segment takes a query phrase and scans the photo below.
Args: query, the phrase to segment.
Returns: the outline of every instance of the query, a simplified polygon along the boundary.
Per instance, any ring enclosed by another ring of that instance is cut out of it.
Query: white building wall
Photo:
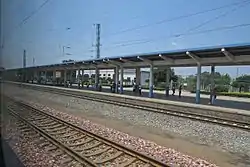
[[[131,81],[131,83],[126,83],[128,84],[132,84],[136,76],[135,71],[135,69],[124,69],[124,80],[127,80],[129,77]],[[113,69],[108,69],[106,70],[100,70],[100,73],[99,74],[101,78],[106,78],[111,77],[109,78],[113,79],[114,71]],[[149,79],[149,72],[147,71],[141,71],[141,85],[145,85],[148,83],[144,82],[148,79]],[[88,74],[89,76],[89,77],[93,74],[95,74],[95,70],[84,70],[84,74]],[[119,80],[121,79],[119,73]]]

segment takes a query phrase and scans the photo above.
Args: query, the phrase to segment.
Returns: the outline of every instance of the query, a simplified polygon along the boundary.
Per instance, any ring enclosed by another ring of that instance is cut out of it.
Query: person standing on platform
[[[112,87],[112,93],[115,93],[116,91],[116,84],[117,83],[113,82]]]
[[[176,95],[175,94],[175,85],[173,85],[172,88],[172,96]]]
[[[182,89],[182,85],[180,85],[179,88],[179,98],[181,98]]]
[[[210,100],[209,104],[213,105],[215,102],[217,96],[216,95],[216,88],[213,88],[211,92]]]
[[[143,94],[142,93],[142,89],[140,84],[138,85],[139,95]]]
[[[111,82],[110,85],[110,91],[112,94],[113,86],[113,82]]]
[[[216,88],[213,89],[212,104],[214,104],[217,97],[216,92]]]

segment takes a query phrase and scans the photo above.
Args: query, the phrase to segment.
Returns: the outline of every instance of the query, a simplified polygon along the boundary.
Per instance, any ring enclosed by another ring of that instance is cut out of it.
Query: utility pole
[[[96,24],[96,59],[99,59],[100,57],[100,24]],[[95,87],[97,91],[99,84],[99,71],[97,67],[95,69]]]
[[[239,73],[239,67],[237,67],[236,72],[236,79],[238,77]]]
[[[100,24],[96,24],[96,58],[99,59],[100,57]]]
[[[23,53],[23,68],[26,68],[26,50],[24,50]]]

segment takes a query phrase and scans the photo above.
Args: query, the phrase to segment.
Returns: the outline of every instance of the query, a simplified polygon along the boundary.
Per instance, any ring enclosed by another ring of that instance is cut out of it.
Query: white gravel
[[[154,127],[161,129],[166,132],[170,131],[181,135],[187,137],[195,138],[195,141],[202,144],[207,144],[214,147],[224,149],[230,152],[240,153],[250,157],[250,133],[245,131],[220,126],[181,118],[144,111],[142,110],[134,109],[96,102],[69,97],[31,90],[24,89],[20,91],[20,89],[16,87],[11,87],[11,94],[20,99],[25,99],[32,103],[32,101],[42,103],[42,99],[48,99],[56,103],[63,104],[67,107],[81,109],[81,112],[94,112],[104,116],[125,121],[135,125]],[[176,163],[176,161],[181,162],[185,159],[185,163],[194,159],[188,156],[183,155],[171,149],[158,146],[154,143],[137,138],[94,124],[89,121],[85,120],[70,116],[64,113],[60,113],[59,115],[63,116],[66,120],[68,116],[73,122],[83,126],[86,128],[91,130],[96,129],[98,134],[102,134],[107,137],[119,133],[119,135],[111,138],[136,149],[150,155],[151,154],[165,161]],[[57,113],[54,109],[52,113]],[[39,104],[35,104],[38,106],[43,107]],[[201,160],[195,160],[196,162]]]
[[[10,117],[8,117],[8,121],[5,121],[5,125],[2,132],[3,132],[3,137],[8,143],[23,164],[28,167],[58,167],[60,166],[56,163],[56,159],[53,158],[49,153],[44,150],[39,148],[39,147],[36,143],[35,144],[33,139],[28,136],[21,133],[16,123],[16,120]]]

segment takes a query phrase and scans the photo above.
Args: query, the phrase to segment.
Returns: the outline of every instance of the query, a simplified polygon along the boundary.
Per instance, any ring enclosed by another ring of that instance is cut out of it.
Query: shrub
[[[228,86],[220,85],[221,86],[216,86],[215,90],[217,91],[215,92],[228,92],[229,90]]]
[[[234,97],[241,97],[250,98],[250,93],[245,92],[245,93],[243,92],[239,93],[241,92],[217,92],[217,95],[229,96]],[[210,92],[202,91],[199,93],[203,94],[210,95]],[[191,93],[196,93],[196,91],[191,91]]]

